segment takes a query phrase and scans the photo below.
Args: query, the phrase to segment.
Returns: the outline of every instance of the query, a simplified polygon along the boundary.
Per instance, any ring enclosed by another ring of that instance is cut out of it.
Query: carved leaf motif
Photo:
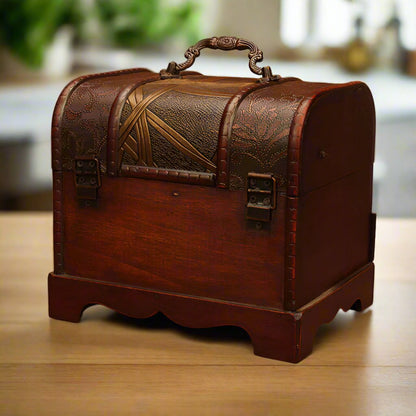
[[[244,189],[247,173],[251,171],[262,173],[273,172],[280,186],[286,185],[286,164],[288,140],[292,119],[298,104],[296,97],[284,96],[277,98],[272,98],[268,96],[254,93],[248,96],[240,107],[232,129],[230,156],[231,164],[230,187],[234,189]]]

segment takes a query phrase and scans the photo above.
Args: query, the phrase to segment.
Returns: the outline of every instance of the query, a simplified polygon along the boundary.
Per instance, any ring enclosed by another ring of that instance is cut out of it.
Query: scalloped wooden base
[[[130,317],[139,318],[146,318],[160,312],[176,323],[186,327],[201,328],[228,325],[238,326],[246,330],[251,338],[255,355],[296,363],[300,361],[312,352],[314,337],[319,326],[332,320],[341,308],[345,311],[352,309],[359,311],[364,310],[373,303],[374,264],[370,263],[359,271],[330,289],[297,311],[293,312],[242,304],[230,303],[223,301],[133,287],[65,275],[49,274],[48,282],[49,292],[49,314],[52,318],[79,323],[83,311],[90,305],[101,304]]]

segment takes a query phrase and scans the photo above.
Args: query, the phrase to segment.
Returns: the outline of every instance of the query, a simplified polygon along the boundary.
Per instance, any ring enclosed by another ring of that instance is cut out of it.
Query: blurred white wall
[[[279,1],[275,0],[220,0],[208,1],[205,6],[212,17],[216,12],[216,18],[203,18],[204,22],[204,35],[208,36],[221,35],[230,35],[240,37],[251,41],[260,46],[266,56],[275,57],[277,53],[280,43],[280,33],[279,29],[280,11]]]

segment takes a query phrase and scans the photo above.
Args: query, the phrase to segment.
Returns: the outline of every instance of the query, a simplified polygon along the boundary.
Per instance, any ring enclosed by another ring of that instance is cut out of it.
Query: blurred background
[[[55,102],[62,88],[73,78],[83,74],[132,67],[146,67],[157,72],[173,60],[182,62],[185,49],[200,39],[217,35],[233,35],[251,40],[264,51],[265,63],[281,76],[296,76],[308,81],[345,82],[358,79],[367,83],[373,92],[377,115],[377,136],[374,193],[374,210],[381,216],[416,217],[416,0],[108,0],[1,0],[0,5],[0,210],[48,210],[52,208],[50,153],[50,123]],[[192,68],[207,75],[250,76],[245,52],[204,51]]]

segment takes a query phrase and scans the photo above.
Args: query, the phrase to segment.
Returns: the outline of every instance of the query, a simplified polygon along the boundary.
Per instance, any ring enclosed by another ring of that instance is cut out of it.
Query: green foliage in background
[[[4,45],[24,63],[31,67],[36,68],[42,65],[46,49],[52,42],[57,31],[64,25],[69,25],[73,27],[77,39],[87,43],[89,39],[85,34],[85,26],[95,19],[103,37],[103,42],[114,46],[132,48],[144,45],[155,45],[178,33],[191,44],[199,38],[197,5],[192,1],[185,1],[175,6],[169,5],[169,1],[157,0],[96,0],[91,3],[83,2],[83,0],[0,0],[0,44]]]
[[[128,47],[135,47],[139,46],[159,43],[176,33],[180,33],[185,38],[187,42],[192,43],[199,39],[197,5],[192,1],[187,1],[175,6],[169,6],[167,1],[159,0],[96,0],[96,8],[99,19],[103,24],[107,37],[115,46]]]
[[[31,67],[41,67],[45,51],[52,41],[57,30],[63,25],[71,23],[75,0],[0,0],[0,43],[5,45],[23,62]]]

